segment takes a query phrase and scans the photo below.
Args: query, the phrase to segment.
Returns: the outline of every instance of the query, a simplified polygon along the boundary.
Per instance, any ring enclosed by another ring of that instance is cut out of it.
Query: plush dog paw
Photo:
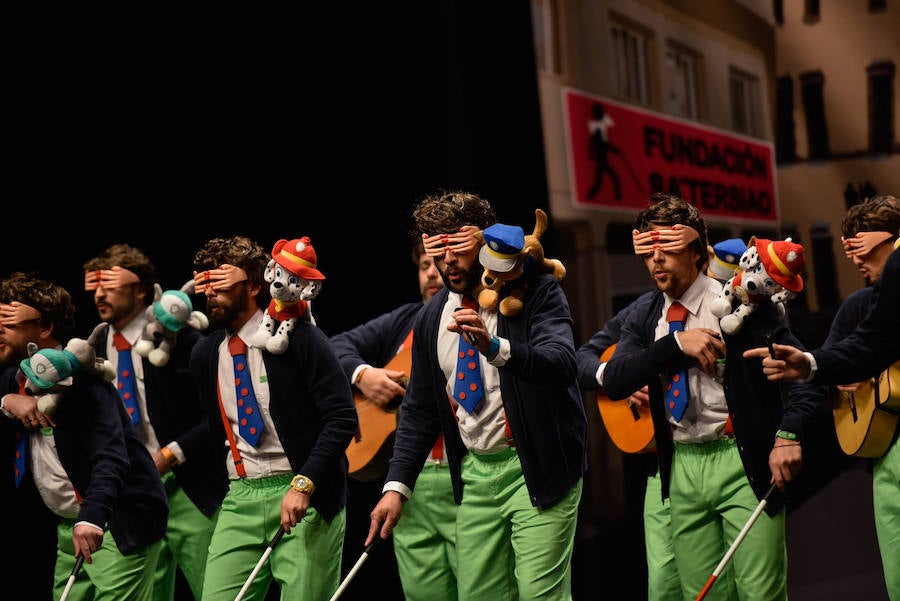
[[[710,311],[715,317],[722,318],[732,311],[730,296],[728,298],[720,297],[714,299],[710,305]]]
[[[265,348],[270,352],[274,354],[282,354],[287,348],[289,344],[288,337],[274,336],[265,341]]]
[[[170,358],[170,354],[158,348],[153,350],[149,352],[148,359],[151,364],[157,367],[161,367],[165,366],[168,362]]]
[[[720,318],[720,326],[723,332],[730,334],[735,334],[740,330],[744,322],[741,318],[734,314],[730,314]]]
[[[490,311],[494,311],[497,309],[499,302],[499,293],[495,290],[484,289],[479,294],[478,299],[478,303],[481,308]]]

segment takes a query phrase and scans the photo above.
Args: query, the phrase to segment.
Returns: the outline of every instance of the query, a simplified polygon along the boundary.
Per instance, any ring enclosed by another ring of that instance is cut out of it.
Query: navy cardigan
[[[572,318],[567,299],[557,280],[548,274],[538,274],[528,283],[522,311],[514,317],[498,316],[497,335],[510,341],[511,358],[499,371],[502,399],[532,505],[541,508],[553,507],[582,478],[587,468],[587,422],[577,381]],[[461,460],[466,452],[446,390],[446,381],[436,353],[440,316],[449,292],[444,288],[425,305],[415,324],[410,383],[403,401],[387,481],[399,481],[412,488],[439,432],[443,432],[456,502],[460,503],[464,494],[461,476]]]
[[[311,504],[329,523],[346,504],[348,494],[346,449],[358,428],[358,418],[349,383],[325,334],[317,327],[306,321],[299,320],[284,353],[278,355],[262,350],[270,391],[270,411],[277,433],[294,473],[307,475],[317,487],[311,498]],[[190,363],[195,385],[209,422],[209,426],[218,449],[220,461],[231,460],[216,391],[218,356],[218,348],[227,333],[220,328],[209,333],[194,346]]]
[[[782,429],[796,433],[802,442],[805,438],[807,427],[815,421],[819,402],[811,395],[797,395],[786,405],[781,385],[767,380],[762,371],[760,360],[745,360],[740,357],[744,350],[766,345],[766,335],[771,333],[773,342],[803,347],[780,318],[774,305],[767,303],[761,305],[746,321],[740,331],[733,335],[723,334],[727,357],[724,381],[724,390],[737,444],[749,482],[758,498],[762,499],[769,490],[771,474],[768,465],[768,457],[774,443],[776,430]],[[646,384],[649,388],[663,498],[668,497],[672,458],[674,448],[665,407],[661,375],[668,365],[685,359],[671,333],[655,341],[655,328],[664,306],[664,295],[657,291],[654,300],[646,305],[646,310],[633,312],[623,325],[616,352],[604,370],[604,389],[611,398],[625,398]],[[785,504],[785,497],[777,489],[769,496],[766,511],[772,516]]]

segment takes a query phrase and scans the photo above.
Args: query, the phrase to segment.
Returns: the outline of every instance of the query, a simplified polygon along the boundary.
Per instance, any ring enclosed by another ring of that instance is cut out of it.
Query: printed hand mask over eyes
[[[855,236],[847,238],[842,236],[841,239],[845,252],[846,257],[849,259],[856,257],[862,259],[878,246],[891,238],[893,234],[882,231],[876,231],[874,232],[858,232]]]
[[[0,303],[0,324],[7,326],[11,326],[30,321],[40,319],[41,315],[40,311],[28,305],[13,300],[10,304]]]
[[[194,283],[194,288],[197,293],[204,293],[209,290],[218,291],[225,290],[230,288],[239,282],[249,280],[246,272],[241,268],[227,264],[222,264],[218,269],[206,270],[199,272],[193,271]]]
[[[641,232],[636,229],[632,230],[634,250],[635,254],[640,256],[651,254],[658,249],[670,253],[680,252],[688,247],[693,240],[699,239],[699,233],[689,226],[676,224],[668,228]]]
[[[93,291],[100,287],[107,289],[121,288],[129,284],[139,283],[140,279],[134,272],[119,266],[114,266],[108,269],[103,269],[88,271],[85,272],[85,291]]]
[[[443,233],[431,235],[422,233],[423,244],[426,255],[432,257],[443,257],[447,250],[456,254],[464,254],[479,247],[479,243],[473,234],[479,230],[477,226],[468,225],[462,227],[459,232],[450,234]]]

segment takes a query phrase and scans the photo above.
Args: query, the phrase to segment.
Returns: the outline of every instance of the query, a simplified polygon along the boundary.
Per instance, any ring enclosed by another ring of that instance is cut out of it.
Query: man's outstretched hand
[[[769,347],[759,347],[747,350],[741,355],[745,358],[762,358],[762,369],[768,380],[773,381],[787,381],[806,380],[809,376],[811,369],[810,362],[804,351],[790,345],[772,344],[773,356],[770,356]]]

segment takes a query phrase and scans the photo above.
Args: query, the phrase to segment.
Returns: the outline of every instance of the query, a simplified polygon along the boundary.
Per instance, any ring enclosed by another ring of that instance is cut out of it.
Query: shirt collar
[[[664,293],[665,301],[663,309],[664,316],[673,302],[677,301],[687,308],[689,312],[692,316],[696,316],[700,309],[701,304],[708,286],[708,278],[705,274],[699,273],[698,276],[680,298],[676,299]]]
[[[263,318],[263,310],[258,308],[254,315],[249,319],[243,325],[236,333],[247,345],[248,347],[252,347],[251,341],[254,335],[258,330]]]

